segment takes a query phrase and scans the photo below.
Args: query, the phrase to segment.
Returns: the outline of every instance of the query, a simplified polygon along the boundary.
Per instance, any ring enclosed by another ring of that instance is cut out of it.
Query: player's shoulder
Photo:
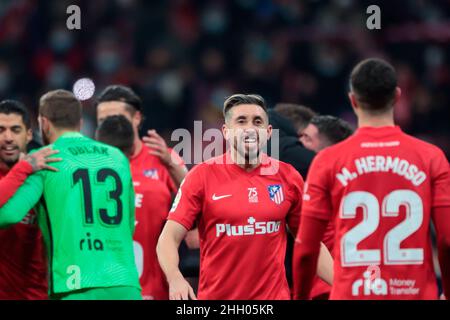
[[[189,173],[196,174],[203,174],[206,172],[210,172],[212,168],[213,169],[217,170],[219,165],[225,164],[225,160],[222,156],[218,156],[209,159],[197,164],[189,170]]]
[[[410,135],[406,133],[402,132],[401,137],[401,142],[409,144],[408,145],[408,146],[415,150],[417,153],[429,156],[431,158],[435,156],[439,156],[444,155],[443,151],[437,146],[431,143]]]

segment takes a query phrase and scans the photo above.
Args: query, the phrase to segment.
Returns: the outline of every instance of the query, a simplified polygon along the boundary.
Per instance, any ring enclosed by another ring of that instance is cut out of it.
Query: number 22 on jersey
[[[381,206],[381,218],[380,215],[380,204],[376,196],[369,192],[361,191],[352,192],[346,195],[342,200],[339,214],[341,219],[355,219],[357,208],[362,208],[363,214],[363,220],[344,234],[341,240],[341,262],[343,267],[358,266],[377,265],[381,263],[381,249],[372,249],[358,250],[357,247],[359,243],[377,231],[380,223],[380,219],[387,219],[399,216],[400,206],[404,205],[406,208],[406,218],[386,233],[383,243],[383,248],[384,264],[389,265],[400,265],[423,264],[424,260],[424,252],[423,248],[416,248],[400,249],[400,243],[409,237],[421,227],[423,220],[423,204],[421,198],[416,192],[409,190],[395,190],[384,197]]]

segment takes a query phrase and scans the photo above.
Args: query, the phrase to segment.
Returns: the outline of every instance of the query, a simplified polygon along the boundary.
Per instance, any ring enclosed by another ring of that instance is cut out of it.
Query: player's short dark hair
[[[124,102],[127,106],[132,108],[128,109],[133,115],[135,111],[142,111],[142,101],[138,95],[130,88],[126,86],[120,85],[110,85],[104,89],[96,99],[96,106],[103,102],[110,102],[115,101]]]
[[[274,110],[275,112],[291,121],[297,131],[305,129],[313,117],[318,114],[310,108],[302,105],[287,103],[279,103],[275,105]]]
[[[0,113],[3,114],[9,115],[10,114],[16,114],[21,116],[26,129],[30,129],[31,127],[31,121],[30,116],[28,110],[25,106],[25,105],[20,102],[16,100],[11,100],[7,99],[0,102]]]
[[[129,156],[133,153],[134,133],[133,128],[131,123],[125,116],[121,115],[113,115],[105,118],[98,127],[96,131],[96,139],[101,142],[114,146],[121,150],[125,155]]]
[[[51,91],[45,94],[40,98],[39,105],[39,114],[47,118],[55,127],[59,128],[70,129],[79,128],[82,115],[82,107],[80,101],[76,98],[72,92],[65,90],[59,89],[57,90]]]
[[[339,118],[329,115],[320,115],[312,118],[309,123],[317,127],[319,134],[326,138],[330,143],[332,145],[337,143],[346,139],[353,134],[353,129],[349,123]]]
[[[234,94],[226,99],[224,103],[223,112],[224,118],[227,119],[228,112],[234,107],[239,105],[246,104],[251,104],[260,106],[267,114],[267,108],[265,102],[265,100],[260,95],[254,94]]]
[[[392,103],[395,95],[397,84],[397,75],[392,65],[381,59],[371,58],[362,61],[355,66],[351,73],[350,82],[351,90],[355,93],[357,100],[361,103],[361,107],[365,110],[374,113],[382,113],[392,107]]]

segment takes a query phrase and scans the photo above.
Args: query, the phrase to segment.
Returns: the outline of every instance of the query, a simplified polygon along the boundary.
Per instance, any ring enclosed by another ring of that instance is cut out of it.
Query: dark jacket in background
[[[298,139],[297,133],[294,127],[288,119],[276,113],[273,109],[268,109],[269,121],[273,128],[279,130],[279,160],[290,164],[300,173],[304,180],[306,180],[306,176],[310,165],[315,155],[315,153],[305,148]],[[271,144],[271,140],[268,143],[268,154],[272,155]]]

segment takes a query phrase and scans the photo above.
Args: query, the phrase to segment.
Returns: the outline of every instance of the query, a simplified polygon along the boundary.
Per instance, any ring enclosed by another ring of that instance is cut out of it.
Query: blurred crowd
[[[39,95],[51,89],[60,88],[71,89],[77,79],[87,77],[94,81],[97,93],[109,84],[118,83],[130,86],[144,99],[146,121],[143,128],[154,128],[168,138],[174,128],[192,128],[194,120],[203,120],[203,129],[220,126],[222,105],[225,97],[236,92],[261,94],[271,107],[280,102],[304,104],[321,113],[341,117],[356,125],[347,97],[349,71],[357,61],[370,56],[386,57],[396,68],[403,94],[397,109],[397,122],[406,132],[436,144],[450,154],[450,6],[448,1],[402,0],[397,1],[315,0],[202,0],[195,1],[183,0],[161,1],[117,0],[74,1],[1,0],[0,5],[0,99],[11,98],[21,100],[35,112]],[[381,9],[381,30],[368,30],[366,7],[377,3]],[[68,30],[66,7],[76,3],[81,9],[81,30]],[[91,134],[95,128],[93,98],[84,102],[85,114],[85,133]]]

